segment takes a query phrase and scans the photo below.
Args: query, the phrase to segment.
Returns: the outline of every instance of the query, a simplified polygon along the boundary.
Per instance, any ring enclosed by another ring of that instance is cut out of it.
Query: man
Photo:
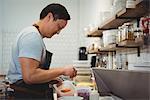
[[[47,70],[43,69],[46,59],[47,61],[46,56],[47,54],[45,46],[43,40],[43,38],[50,38],[54,35],[59,33],[67,24],[67,21],[70,20],[70,16],[67,11],[65,7],[59,4],[51,4],[47,6],[41,11],[40,18],[40,20],[32,26],[28,27],[21,31],[16,40],[13,46],[12,50],[12,54],[10,66],[7,76],[9,81],[10,81],[15,91],[15,97],[20,98],[32,98],[30,99],[36,98],[40,98],[44,99],[45,98],[49,98],[45,94],[46,89],[48,89],[48,82],[57,78],[58,76],[63,75],[68,76],[72,78],[76,76],[76,70],[72,67],[74,66],[67,66],[56,68],[51,68]],[[51,93],[50,99],[53,100],[52,93]],[[42,92],[39,94],[37,93]]]

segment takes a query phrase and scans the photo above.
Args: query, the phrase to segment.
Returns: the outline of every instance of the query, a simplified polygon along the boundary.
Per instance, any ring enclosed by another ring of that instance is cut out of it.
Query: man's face
[[[51,38],[53,35],[58,34],[59,34],[59,33],[67,24],[67,20],[59,19],[51,21],[51,23],[47,26],[49,27],[47,31],[46,37],[49,38]]]
[[[67,25],[67,21],[66,20],[58,19],[55,21],[56,25],[56,32],[53,34],[59,34],[60,31]]]

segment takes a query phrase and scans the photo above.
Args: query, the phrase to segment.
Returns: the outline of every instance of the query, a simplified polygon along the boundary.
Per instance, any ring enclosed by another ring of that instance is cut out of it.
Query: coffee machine
[[[79,50],[79,58],[77,59],[82,60],[88,60],[87,51],[86,52],[86,47],[80,47]]]

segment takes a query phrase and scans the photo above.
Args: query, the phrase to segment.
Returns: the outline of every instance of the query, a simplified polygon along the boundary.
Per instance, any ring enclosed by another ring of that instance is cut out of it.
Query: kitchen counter
[[[116,96],[99,96],[99,100],[124,100]],[[57,100],[57,95],[58,94],[54,93],[54,100]]]

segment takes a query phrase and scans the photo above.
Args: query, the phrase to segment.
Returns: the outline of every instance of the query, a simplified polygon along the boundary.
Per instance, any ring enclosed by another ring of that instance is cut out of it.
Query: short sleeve
[[[18,42],[19,46],[19,57],[23,57],[32,58],[36,60],[41,61],[41,57],[43,48],[41,42],[41,41],[38,35],[36,34],[38,33],[31,33],[29,34],[28,34],[20,38]]]

